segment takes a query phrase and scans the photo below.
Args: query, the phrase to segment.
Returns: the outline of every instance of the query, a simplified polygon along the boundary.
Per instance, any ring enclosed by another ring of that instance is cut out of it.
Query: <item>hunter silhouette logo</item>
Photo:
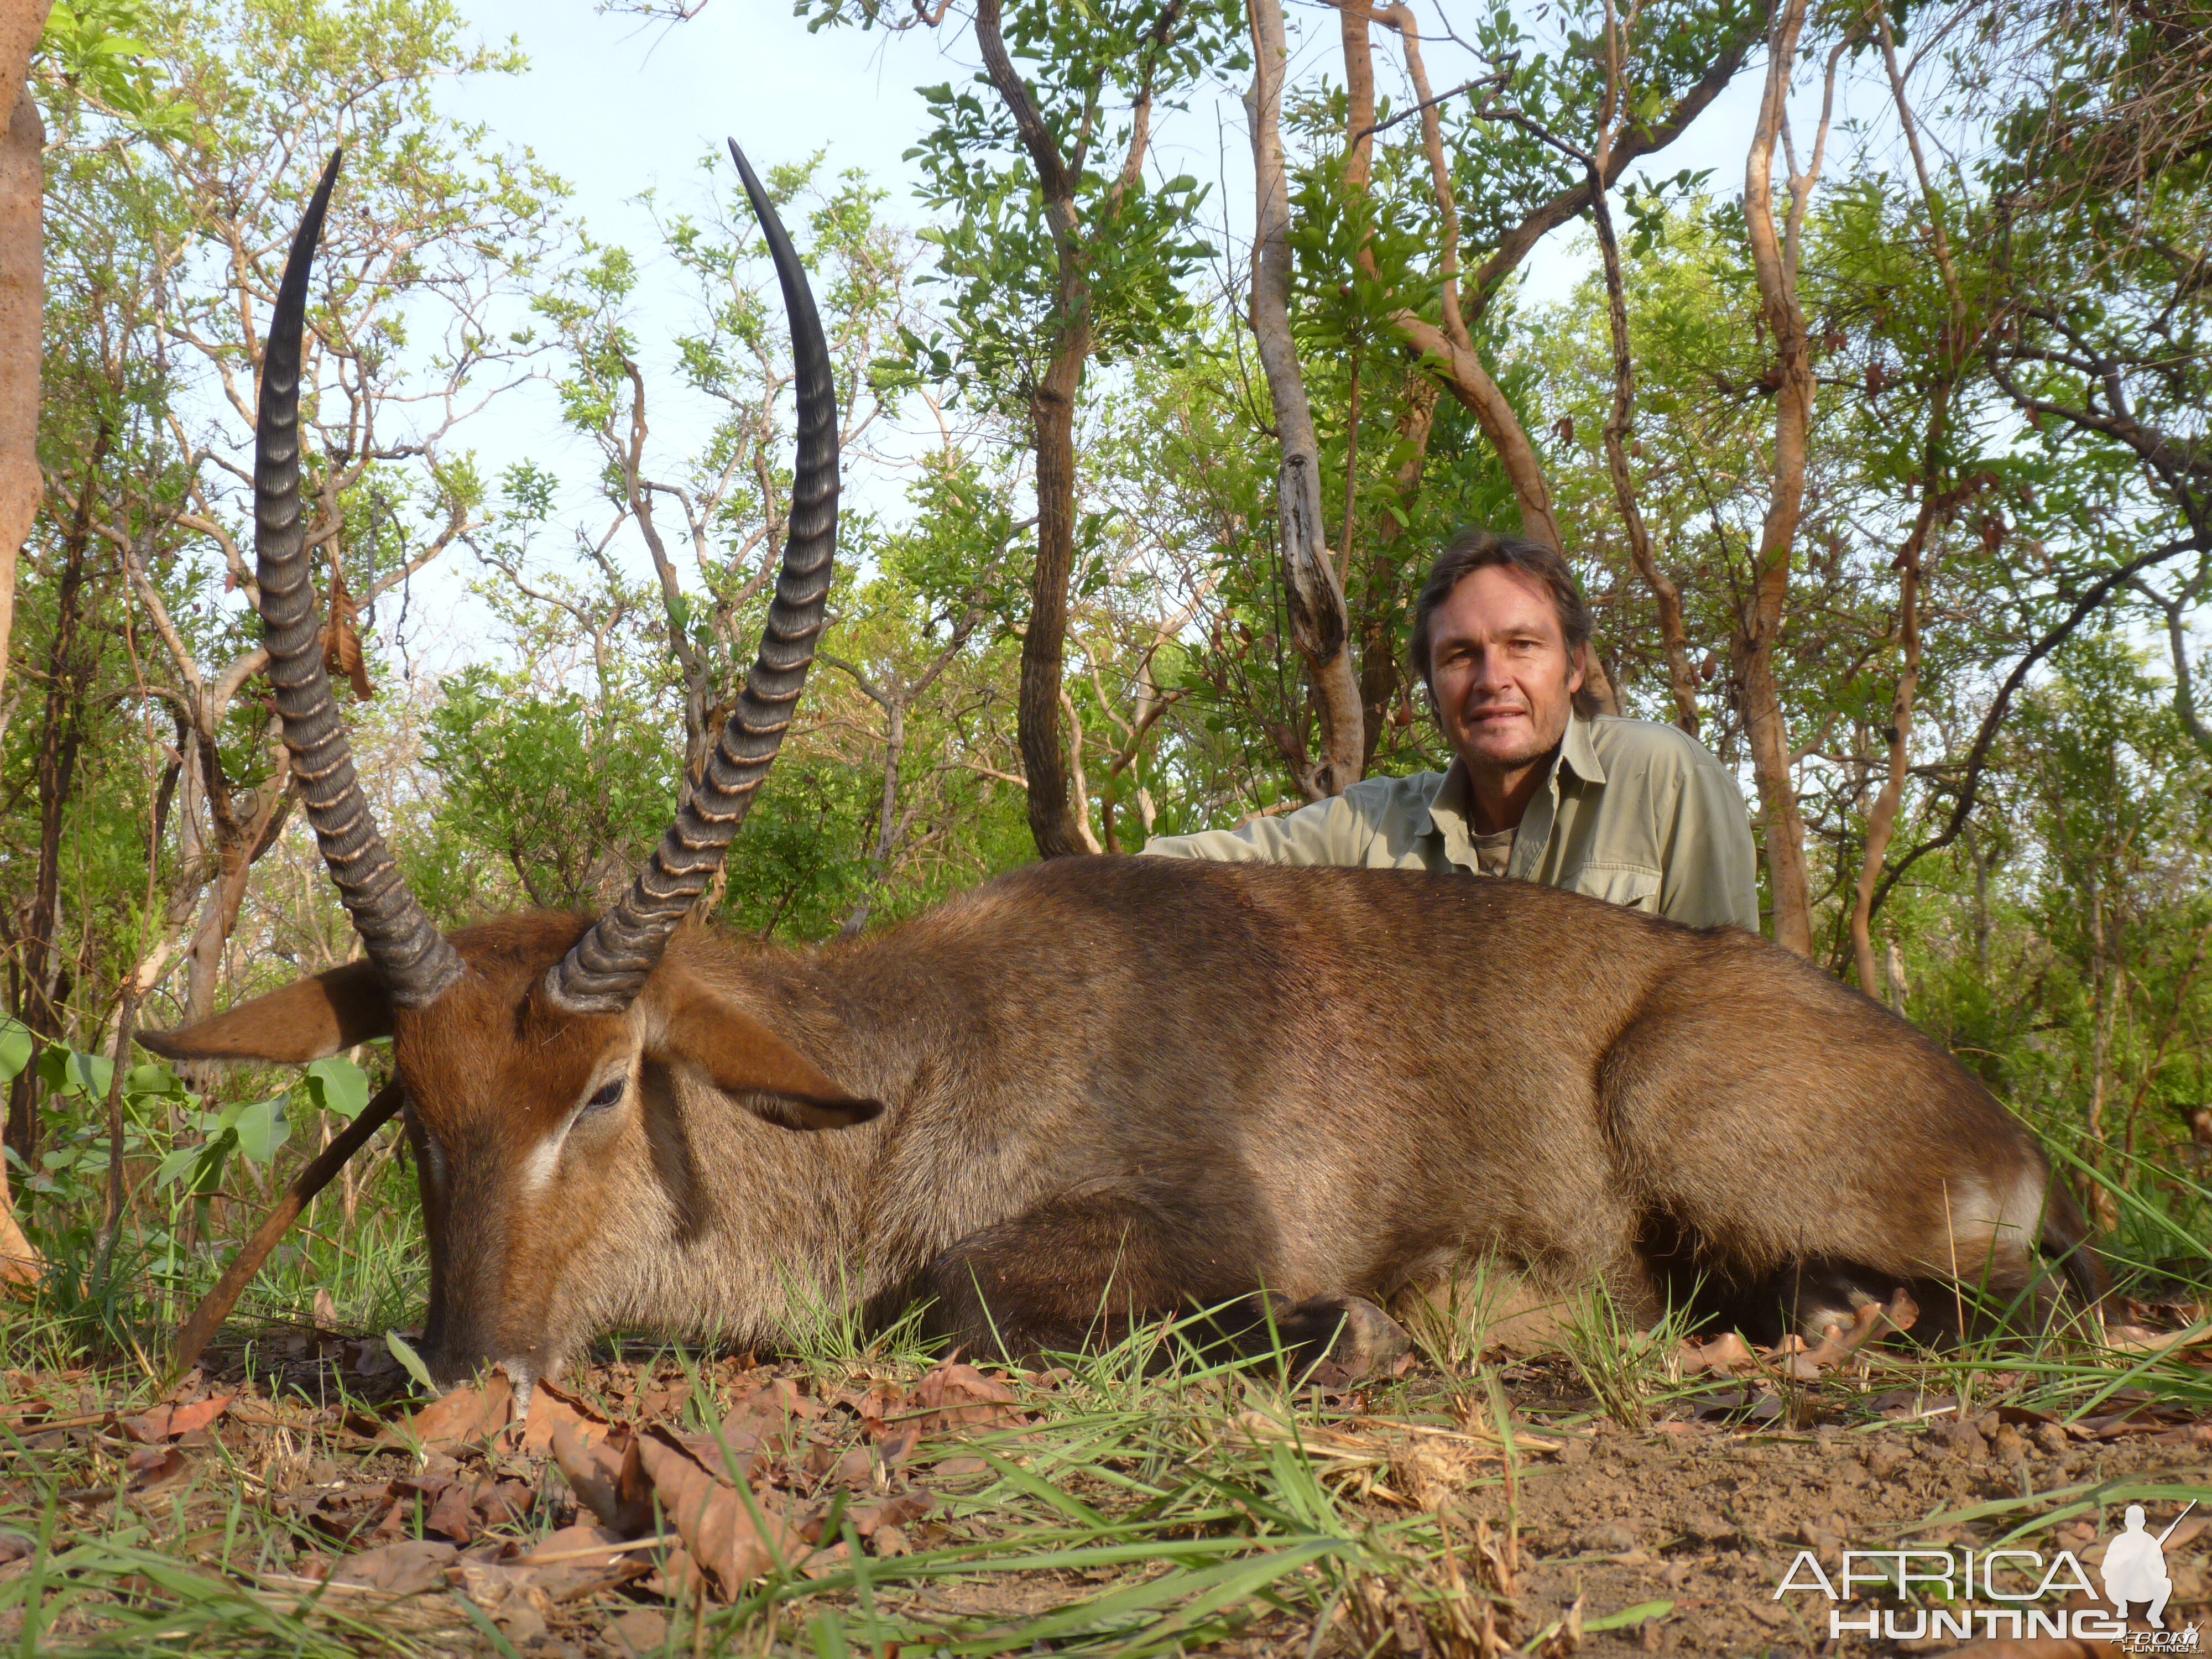
[[[2087,1567],[2070,1548],[2051,1553],[2017,1545],[1965,1551],[1929,1547],[1843,1551],[1832,1575],[1813,1549],[1799,1551],[1772,1595],[1778,1601],[1793,1594],[1816,1593],[1827,1600],[1830,1640],[1853,1635],[1888,1641],[1981,1637],[1984,1640],[2057,1638],[2113,1644],[2122,1652],[2200,1653],[2197,1626],[2169,1631],[2164,1618],[2174,1586],[2163,1552],[2197,1501],[2192,1498],[2161,1531],[2152,1533],[2142,1504],[2129,1505],[2122,1529],[2107,1541],[2099,1567],[2105,1584],[2101,1607]],[[1861,1600],[1870,1595],[1895,1600],[1900,1606],[1871,1607]],[[2141,1632],[2128,1629],[2131,1612],[2153,1627]]]
[[[2165,1567],[2163,1550],[2166,1542],[2195,1504],[2192,1499],[2163,1531],[2154,1536],[2147,1531],[2145,1510],[2139,1504],[2130,1505],[2124,1514],[2124,1531],[2108,1544],[2102,1570],[2106,1600],[2113,1603],[2118,1619],[2127,1620],[2131,1602],[2147,1603],[2146,1619],[2154,1628],[2164,1630],[2163,1613],[2173,1587]]]

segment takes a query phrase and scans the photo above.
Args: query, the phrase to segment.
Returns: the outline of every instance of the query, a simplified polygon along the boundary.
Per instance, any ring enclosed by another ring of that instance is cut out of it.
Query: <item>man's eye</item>
[[[586,1109],[598,1110],[611,1108],[620,1102],[627,1085],[623,1079],[617,1079],[605,1085],[593,1093],[586,1103]]]

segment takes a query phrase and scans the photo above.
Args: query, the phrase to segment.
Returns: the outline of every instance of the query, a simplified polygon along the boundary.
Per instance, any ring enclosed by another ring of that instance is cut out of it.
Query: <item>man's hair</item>
[[[1574,714],[1587,719],[1600,712],[1597,699],[1589,682],[1591,619],[1578,586],[1563,556],[1548,546],[1522,538],[1504,537],[1485,529],[1471,528],[1459,531],[1436,559],[1416,601],[1410,651],[1413,666],[1434,698],[1429,631],[1433,616],[1461,583],[1481,568],[1504,567],[1539,580],[1548,591],[1571,658],[1580,654],[1585,683],[1572,695]]]

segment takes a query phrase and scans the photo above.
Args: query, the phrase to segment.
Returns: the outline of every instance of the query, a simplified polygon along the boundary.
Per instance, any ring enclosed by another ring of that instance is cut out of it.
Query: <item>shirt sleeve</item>
[[[1150,839],[1141,850],[1143,854],[1231,862],[1247,861],[1298,866],[1346,866],[1361,863],[1372,827],[1355,803],[1340,795],[1310,804],[1291,813],[1254,820],[1234,830],[1213,830]]]
[[[1758,933],[1760,925],[1754,850],[1747,811],[1734,776],[1717,762],[1706,761],[1690,766],[1677,795],[1674,823],[1665,828],[1659,913],[1671,919],[1693,927],[1734,926]]]

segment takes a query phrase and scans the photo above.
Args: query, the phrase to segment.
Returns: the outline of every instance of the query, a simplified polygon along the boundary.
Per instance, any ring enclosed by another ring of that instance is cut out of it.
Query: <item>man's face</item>
[[[1430,618],[1431,683],[1441,724],[1455,752],[1470,769],[1511,769],[1528,765],[1550,753],[1565,732],[1584,673],[1578,654],[1569,653],[1549,591],[1540,580],[1505,566],[1480,568],[1461,582]]]

